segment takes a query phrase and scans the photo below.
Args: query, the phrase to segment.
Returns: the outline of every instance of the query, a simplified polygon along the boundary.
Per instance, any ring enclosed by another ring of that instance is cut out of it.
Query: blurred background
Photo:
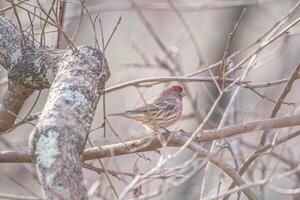
[[[283,19],[299,1],[291,0],[146,0],[129,1],[125,0],[104,0],[70,1],[57,1],[54,5],[64,5],[63,21],[62,28],[76,45],[87,45],[96,46],[97,40],[102,50],[101,28],[98,19],[93,27],[92,22],[96,17],[101,20],[104,42],[108,41],[114,29],[116,29],[105,51],[105,55],[110,67],[111,76],[106,85],[107,88],[129,81],[153,77],[169,77],[185,76],[222,61],[229,34],[240,21],[230,41],[228,55],[238,52],[237,56],[227,59],[226,63],[229,68],[235,65],[248,56],[262,44],[258,40],[279,21]],[[214,82],[168,82],[145,87],[137,87],[131,86],[107,93],[105,107],[107,114],[121,112],[143,104],[143,99],[150,100],[169,84],[178,83],[184,85],[188,94],[184,101],[183,119],[169,129],[191,131],[198,127],[208,113],[219,94],[218,88]],[[299,52],[300,42],[299,31],[300,26],[296,25],[283,36],[261,51],[254,62],[254,66],[244,79],[253,83],[274,81],[290,77],[300,58]],[[162,188],[163,193],[149,199],[200,199],[217,193],[217,189],[224,192],[232,180],[216,167],[210,165],[203,190],[203,167],[186,169],[188,174],[182,183],[171,185],[178,180],[172,176],[168,179],[154,178],[145,183],[140,192],[144,195]],[[271,87],[259,88],[255,91],[245,88],[241,88],[231,108],[224,126],[260,119],[268,118],[277,99],[284,87],[283,83]],[[144,137],[150,134],[141,124],[125,118],[115,117],[108,118],[111,128],[107,125],[105,133],[103,128],[99,128],[103,123],[103,102],[101,98],[96,112],[90,137],[96,146],[107,145]],[[0,164],[0,193],[8,193],[41,197],[41,189],[33,164]],[[109,176],[117,192],[121,193],[137,173],[145,173],[157,163],[159,155],[156,151],[102,159],[106,169],[129,173],[127,175]],[[36,16],[44,16],[41,8],[48,12],[54,1],[33,1],[15,1],[20,7],[16,7],[23,29],[28,31],[32,23],[38,47],[44,23]],[[243,177],[248,182],[265,178],[269,174],[279,174],[291,168],[270,155],[259,158]],[[299,199],[295,194],[285,193],[277,188],[285,189],[299,187],[300,181],[297,177],[292,176],[254,188],[262,199]],[[91,199],[116,199],[106,176],[84,168],[85,179]],[[0,150],[15,149],[15,148],[28,149],[28,137],[33,127],[29,123],[18,127],[8,134],[1,135]],[[260,134],[250,134],[230,139],[239,163],[243,163],[259,142]],[[234,90],[238,87],[234,86],[232,90],[225,94],[205,124],[204,129],[217,128]],[[36,91],[26,102],[21,113],[21,118],[27,115],[37,100],[31,115],[41,111],[47,99],[48,90],[43,90],[40,95]],[[300,84],[296,82],[277,116],[291,114],[297,112],[300,98],[298,92]],[[297,165],[299,159],[298,138],[272,151]],[[63,36],[57,45],[57,28],[47,24],[45,25],[43,46],[65,49],[69,47]],[[193,155],[192,151],[186,150],[166,165],[171,168],[187,162]],[[18,24],[15,13],[13,9],[4,10],[12,6],[8,1],[0,1],[0,8],[14,24]],[[234,167],[234,162],[228,150],[224,149],[221,154],[220,159]],[[7,87],[6,72],[2,67],[0,94],[3,95]],[[218,68],[216,67],[194,76],[205,77],[218,76]],[[300,9],[296,9],[285,22],[284,27],[300,16]],[[178,148],[166,148],[166,154],[172,154]],[[96,159],[87,163],[97,167],[101,167]],[[240,76],[244,70],[231,74],[232,79]],[[31,20],[27,11],[23,7],[36,14]],[[273,131],[290,133],[292,128]],[[237,199],[237,195],[233,194],[229,199]],[[208,150],[211,144],[202,144]],[[134,194],[129,194],[128,199],[133,198]],[[191,161],[191,166],[199,161]],[[248,199],[242,194],[241,199]]]

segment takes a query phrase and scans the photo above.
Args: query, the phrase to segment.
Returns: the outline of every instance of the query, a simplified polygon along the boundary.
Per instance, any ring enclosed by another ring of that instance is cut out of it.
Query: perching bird
[[[181,118],[182,112],[182,102],[184,94],[182,86],[177,85],[173,85],[166,88],[157,96],[148,103],[141,107],[121,113],[112,114],[109,116],[121,116],[135,120],[140,122],[149,128],[153,130],[158,130],[163,129],[177,122]]]

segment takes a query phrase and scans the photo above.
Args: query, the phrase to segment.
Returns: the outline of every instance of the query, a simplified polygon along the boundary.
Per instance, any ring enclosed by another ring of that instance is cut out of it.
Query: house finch
[[[182,114],[182,101],[184,94],[182,87],[178,85],[173,85],[166,88],[157,96],[144,106],[131,110],[121,113],[112,114],[109,116],[121,116],[135,120],[140,122],[146,126],[153,130],[158,130],[162,128],[165,128],[177,122],[180,118]]]

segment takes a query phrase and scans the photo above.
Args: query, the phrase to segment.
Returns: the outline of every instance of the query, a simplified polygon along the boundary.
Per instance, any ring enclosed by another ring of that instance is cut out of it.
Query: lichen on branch
[[[86,189],[84,183],[82,172],[82,156],[88,131],[89,131],[96,107],[101,95],[104,90],[105,81],[109,78],[110,74],[107,63],[101,51],[95,48],[84,46],[78,47],[76,52],[69,50],[55,50],[44,47],[35,47],[29,37],[25,39],[18,27],[13,24],[4,16],[0,16],[0,63],[7,70],[9,86],[0,109],[0,131],[3,133],[8,131],[13,125],[17,116],[25,101],[34,90],[41,90],[46,88],[50,88],[49,96],[43,111],[36,126],[31,135],[30,142],[33,159],[36,163],[44,192],[47,199],[87,199]]]

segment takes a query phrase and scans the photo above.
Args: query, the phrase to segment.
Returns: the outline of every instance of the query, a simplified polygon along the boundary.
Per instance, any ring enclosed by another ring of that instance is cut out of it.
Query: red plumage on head
[[[172,87],[171,85],[169,89],[175,92],[181,93],[182,91],[183,93],[183,88],[179,85],[173,85]]]
[[[183,89],[182,86],[178,85],[173,85],[171,86],[170,86],[165,89],[164,89],[160,95],[161,97],[165,96],[169,96],[171,94],[175,94],[175,96],[179,98],[181,101],[184,95]]]

